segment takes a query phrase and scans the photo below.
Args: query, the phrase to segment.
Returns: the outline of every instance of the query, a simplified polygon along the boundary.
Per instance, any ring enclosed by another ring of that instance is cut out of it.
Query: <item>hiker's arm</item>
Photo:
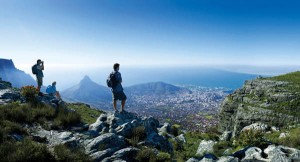
[[[122,83],[122,78],[120,73],[119,76],[119,82]]]

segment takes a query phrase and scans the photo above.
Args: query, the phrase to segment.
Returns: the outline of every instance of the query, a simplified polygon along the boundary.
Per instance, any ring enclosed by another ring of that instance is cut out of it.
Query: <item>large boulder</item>
[[[300,161],[300,150],[299,150],[292,148],[281,146],[269,145],[264,151],[264,153],[268,155],[269,162],[270,161],[278,162],[293,161]]]
[[[170,133],[171,131],[171,125],[168,123],[164,123],[164,125],[160,128],[159,129],[159,134],[161,135],[165,135]]]
[[[152,134],[148,135],[145,142],[144,141],[144,145],[149,146],[151,146],[157,149],[162,150],[166,152],[172,153],[173,152],[173,148],[170,142],[168,142],[168,140],[164,137],[159,135],[158,133],[154,132]]]
[[[267,125],[263,123],[254,123],[250,125],[243,128],[241,131],[242,132],[251,130],[256,131],[265,132],[269,130],[271,129],[269,128],[272,128]]]
[[[239,159],[235,157],[231,156],[226,156],[228,157],[224,157],[218,158],[220,159],[216,162],[239,162]]]
[[[73,133],[71,132],[65,131],[61,132],[53,130],[47,131],[49,130],[44,130],[43,128],[39,127],[33,127],[35,128],[30,128],[30,133],[32,138],[35,140],[39,142],[43,139],[45,139],[49,147],[53,147],[57,145],[63,144],[71,148],[75,148],[79,147],[81,138]]]
[[[1,89],[0,92],[0,103],[5,104],[10,103],[16,101],[23,101],[23,99],[22,99],[19,91],[11,89]]]
[[[248,148],[245,153],[245,157],[240,161],[244,162],[248,162],[254,159],[257,161],[262,161],[260,162],[268,161],[268,160],[262,157],[262,150],[260,148],[254,147],[250,147],[252,148]]]
[[[127,147],[129,148],[125,148],[120,150],[116,152],[111,156],[104,159],[103,162],[107,162],[119,160],[117,161],[135,161],[133,157],[135,157],[137,154],[139,150],[139,149],[132,147]]]
[[[211,140],[207,141],[206,140],[202,140],[199,145],[196,155],[198,156],[202,156],[207,153],[213,153],[214,149],[213,151],[213,147],[217,142]]]
[[[231,139],[232,133],[231,131],[224,131],[222,135],[219,137],[220,141],[229,141]]]
[[[105,150],[109,148],[116,149],[118,150],[123,148],[127,146],[127,143],[125,142],[125,138],[121,136],[119,136],[113,133],[107,133],[102,135],[101,135],[91,140],[87,143],[85,147],[86,153],[91,154],[96,152],[99,151]]]

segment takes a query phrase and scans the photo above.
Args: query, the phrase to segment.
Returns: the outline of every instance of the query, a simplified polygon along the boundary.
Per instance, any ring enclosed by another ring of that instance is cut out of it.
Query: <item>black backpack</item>
[[[111,88],[115,87],[116,85],[115,73],[110,73],[110,74],[107,79],[106,82],[107,82],[107,86]]]
[[[35,75],[37,75],[38,71],[37,66],[37,64],[36,64],[32,66],[32,73]]]

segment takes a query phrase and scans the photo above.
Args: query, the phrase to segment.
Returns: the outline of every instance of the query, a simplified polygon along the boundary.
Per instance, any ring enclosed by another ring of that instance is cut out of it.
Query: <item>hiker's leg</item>
[[[37,81],[38,87],[37,89],[39,93],[42,85],[42,78],[41,77],[37,77]]]
[[[125,107],[126,100],[122,100],[122,107],[121,108],[123,112],[124,109],[124,105]]]
[[[115,111],[117,111],[117,100],[113,100],[113,106]]]

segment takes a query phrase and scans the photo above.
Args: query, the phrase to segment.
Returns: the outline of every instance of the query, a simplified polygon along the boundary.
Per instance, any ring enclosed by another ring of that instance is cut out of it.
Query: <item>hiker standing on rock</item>
[[[32,73],[36,75],[37,79],[37,85],[38,85],[37,89],[39,93],[40,94],[41,94],[40,91],[41,87],[43,84],[43,79],[44,75],[43,74],[44,66],[44,62],[39,59],[37,60],[37,64],[35,64],[32,68]]]
[[[118,112],[117,107],[117,100],[121,100],[121,112],[124,112],[124,108],[125,104],[127,98],[123,90],[122,83],[121,85],[122,81],[121,73],[119,72],[120,64],[116,63],[113,66],[114,71],[111,73],[110,74],[107,80],[107,84],[109,88],[110,87],[112,91],[113,105],[115,112]]]

